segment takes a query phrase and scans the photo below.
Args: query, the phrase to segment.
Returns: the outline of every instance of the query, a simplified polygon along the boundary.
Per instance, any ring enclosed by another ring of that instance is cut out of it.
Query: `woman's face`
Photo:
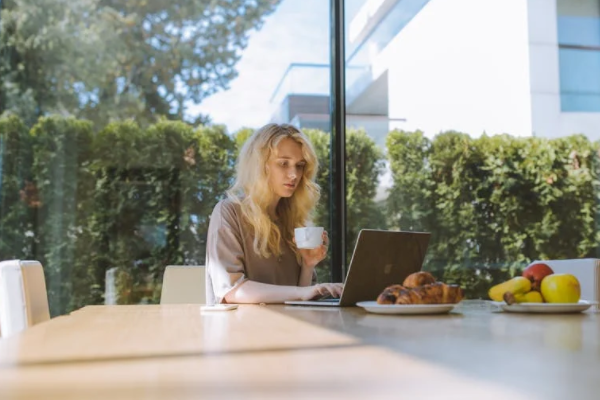
[[[291,138],[285,138],[280,141],[276,149],[267,162],[267,166],[269,185],[277,196],[282,197],[291,197],[297,188],[303,174],[306,163],[303,157],[301,145]]]

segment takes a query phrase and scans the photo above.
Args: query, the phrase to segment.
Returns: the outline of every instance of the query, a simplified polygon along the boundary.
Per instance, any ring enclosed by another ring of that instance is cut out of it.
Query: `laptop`
[[[394,231],[363,229],[359,233],[351,260],[342,294],[339,299],[325,299],[305,301],[285,301],[286,305],[305,305],[339,307],[352,306],[361,301],[374,301],[386,287],[395,284],[401,284],[408,275],[421,270],[431,233],[423,232]]]

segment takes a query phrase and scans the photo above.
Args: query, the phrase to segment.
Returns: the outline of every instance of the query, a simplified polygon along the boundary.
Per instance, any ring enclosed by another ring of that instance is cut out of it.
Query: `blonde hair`
[[[266,258],[272,254],[281,255],[280,243],[282,239],[286,241],[299,260],[298,250],[293,242],[294,228],[306,226],[312,217],[312,213],[320,197],[320,188],[315,181],[318,168],[318,160],[313,147],[308,138],[294,126],[286,124],[267,124],[252,134],[244,144],[238,157],[236,168],[236,181],[227,193],[229,198],[241,206],[242,215],[254,230],[253,248],[256,253]],[[276,211],[284,231],[280,232],[279,227],[269,217],[267,210],[276,195],[269,185],[267,163],[272,153],[276,154],[278,145],[284,138],[290,138],[301,145],[304,159],[306,163],[301,178],[293,195],[288,198],[281,198],[277,206]]]

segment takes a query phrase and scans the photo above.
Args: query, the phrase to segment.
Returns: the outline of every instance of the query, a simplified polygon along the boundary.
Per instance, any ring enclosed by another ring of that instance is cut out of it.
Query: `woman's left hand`
[[[316,248],[312,249],[298,249],[302,258],[303,262],[302,266],[304,267],[313,268],[321,261],[326,257],[328,249],[329,243],[328,233],[324,230],[322,235],[323,241],[322,245]]]

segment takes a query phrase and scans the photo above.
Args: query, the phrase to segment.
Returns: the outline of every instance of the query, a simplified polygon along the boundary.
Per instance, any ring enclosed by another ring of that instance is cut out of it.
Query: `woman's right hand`
[[[344,284],[342,283],[322,283],[311,286],[303,287],[303,290],[301,300],[307,301],[331,295],[332,297],[337,298],[341,297],[342,292]]]

